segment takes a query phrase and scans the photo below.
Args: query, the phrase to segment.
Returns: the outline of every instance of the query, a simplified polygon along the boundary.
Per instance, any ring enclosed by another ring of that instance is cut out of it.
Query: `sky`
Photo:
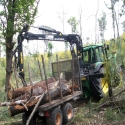
[[[59,12],[62,17],[61,12],[63,11],[63,7],[66,14],[65,25],[65,33],[71,33],[71,29],[69,25],[68,26],[67,21],[70,17],[75,16],[77,20],[78,18],[79,20],[79,16],[80,6],[82,9],[82,21],[83,33],[83,37],[86,37],[88,33],[88,32],[92,32],[93,29],[94,31],[95,25],[95,14],[97,10],[97,6],[98,2],[99,1],[99,11],[98,15],[101,14],[102,10],[105,10],[107,13],[107,9],[108,10],[104,4],[104,0],[47,0],[43,1],[45,2],[41,1],[40,2],[38,12],[38,16],[35,20],[35,25],[46,25],[51,27],[57,30],[62,31],[62,25],[61,21],[58,17],[59,13],[58,15]]]
[[[108,5],[110,5],[110,0],[45,0],[44,1],[40,0],[39,6],[38,9],[38,13],[35,19],[35,23],[32,25],[36,26],[40,26],[45,25],[57,30],[58,31],[63,32],[63,26],[61,21],[59,17],[59,15],[62,16],[63,8],[66,16],[65,18],[65,22],[64,33],[66,34],[70,34],[71,32],[71,28],[69,24],[67,22],[68,19],[73,16],[77,18],[75,19],[79,19],[79,16],[80,8],[82,8],[82,29],[83,44],[86,43],[86,38],[88,37],[90,38],[89,42],[94,42],[95,40],[95,15],[97,11],[97,9],[99,10],[97,16],[98,19],[101,15],[103,10],[107,15],[107,26],[105,34],[105,38],[108,39],[112,38],[113,36],[112,29],[112,25],[111,12],[106,6],[104,3],[104,1]],[[28,45],[30,50],[32,48],[35,50],[40,49],[38,48],[43,48],[42,51],[45,47],[44,48],[44,43],[37,41],[37,45],[36,42],[32,42],[31,45]],[[64,48],[64,43],[52,42],[54,46],[54,50],[56,51],[63,50]],[[33,30],[35,32],[41,33],[41,32],[35,29],[30,29]],[[122,34],[122,30],[119,31],[121,31],[120,33]],[[79,31],[79,26],[78,29]],[[121,29],[121,27],[119,28]],[[31,47],[32,45],[33,47]]]

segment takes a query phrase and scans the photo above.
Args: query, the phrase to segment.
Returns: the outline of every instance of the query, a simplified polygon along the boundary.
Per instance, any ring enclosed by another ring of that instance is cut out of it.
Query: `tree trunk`
[[[31,85],[26,87],[20,88],[14,90],[10,90],[8,93],[8,98],[10,99],[14,99],[18,100],[16,98],[19,97],[18,99],[21,98],[19,99],[23,99],[26,95],[26,94],[30,95],[28,94],[37,95],[41,95],[39,94],[43,91],[42,90],[46,89],[46,82],[45,81],[41,81],[37,83],[32,86]],[[52,77],[53,78],[48,78],[47,81],[48,85],[50,83],[56,82],[56,80]],[[24,95],[24,97],[22,96],[20,95]]]
[[[26,111],[26,107],[30,110],[31,107],[32,109],[37,102],[38,102],[39,98],[31,97],[35,99],[29,99],[32,101],[27,101],[29,102],[25,104],[25,108],[23,105],[18,105],[10,106],[8,109],[10,117],[11,116],[13,116]],[[60,94],[60,87],[55,87],[57,88],[54,88],[50,90],[49,91],[50,96],[51,100],[53,100],[61,97],[59,96]],[[63,84],[61,85],[62,89],[62,95],[64,96],[70,94],[72,91],[72,87],[70,86],[65,85],[67,84]],[[40,104],[42,105],[43,104],[47,103],[49,100],[47,92],[45,92],[45,93],[42,100]]]
[[[12,51],[8,46],[7,44],[6,49],[6,78],[5,91],[8,92],[11,88],[10,83],[11,83],[10,79],[11,81],[11,76],[13,71],[12,68]],[[10,38],[10,42],[11,40],[12,42],[12,38]],[[9,41],[9,39],[7,40],[8,41]],[[6,43],[8,44],[8,42]]]
[[[6,90],[7,94],[10,89],[10,82],[11,84],[10,79],[13,71],[12,68],[12,62],[13,52],[12,52],[14,44],[13,43],[14,28],[14,24],[15,12],[15,0],[11,0],[9,1],[8,2],[8,8],[9,8],[7,21],[6,36],[6,77],[5,92]]]

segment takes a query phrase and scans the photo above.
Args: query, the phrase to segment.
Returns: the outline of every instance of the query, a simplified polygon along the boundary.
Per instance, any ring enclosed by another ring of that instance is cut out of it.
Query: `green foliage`
[[[103,12],[101,17],[99,18],[101,19],[98,19],[100,31],[104,31],[106,28],[107,21],[106,20],[106,16],[105,12]]]
[[[51,42],[49,42],[48,45],[48,52],[47,56],[49,59],[52,55],[52,52],[53,46]]]
[[[43,68],[42,62],[42,58],[40,53],[35,53],[24,57],[24,67],[25,79],[28,84],[30,83],[29,69],[28,66],[29,64],[31,75],[30,73],[32,82],[33,82],[41,80],[40,71],[38,63],[38,59],[40,63],[40,64],[43,77],[43,79],[45,78]],[[44,60],[45,64],[46,72],[47,77],[52,77],[52,75],[51,62],[55,62],[57,61],[56,58],[56,54],[58,54],[59,60],[59,61],[71,59],[71,55],[69,51],[67,51],[67,54],[65,51],[61,51],[57,53],[53,53],[51,57],[51,61],[50,63],[50,58],[48,57],[48,53],[44,54]],[[11,86],[14,88],[16,88],[16,85],[14,73],[13,72],[11,79]],[[4,81],[3,82],[1,78],[0,81],[1,84],[2,82],[1,86],[3,87],[5,82],[5,75],[2,74],[4,70],[5,73],[5,69],[3,68],[2,67],[1,70],[0,75],[1,73]],[[21,80],[17,77],[18,79],[18,83],[21,88],[22,85]],[[3,65],[1,61],[1,68],[2,66]]]
[[[120,38],[114,39],[109,40],[111,41],[107,41],[105,42],[109,44],[109,49],[110,47],[108,54],[109,52],[108,57],[109,57],[107,61],[106,59],[105,67],[106,71],[105,74],[106,77],[105,78],[106,80],[110,87],[111,85],[113,88],[122,84],[123,84],[124,80],[123,82],[123,77],[124,73],[122,69],[121,70],[121,65],[124,66],[125,64],[125,59],[124,57],[125,53],[124,49],[125,51],[125,43],[124,41],[125,37],[125,33],[123,33],[122,36],[118,37]]]
[[[37,12],[37,9],[39,1],[35,0],[4,0],[0,1],[1,10],[0,13],[0,17],[2,25],[1,31],[3,36],[4,36],[5,40],[6,50],[6,78],[5,87],[5,91],[8,91],[8,88],[10,88],[10,80],[12,72],[12,63],[13,53],[12,51],[14,47],[15,43],[14,41],[13,43],[13,38],[14,34],[15,34],[22,29],[22,25],[25,23],[29,25],[31,25],[34,21],[35,16]],[[6,22],[6,24],[3,23]]]
[[[0,61],[0,87],[4,86],[5,80],[5,75],[6,77],[5,72],[5,58],[1,58]]]
[[[7,0],[2,0],[0,3],[1,6],[3,6],[3,10],[0,12],[0,16],[3,17],[4,17],[4,20],[5,18],[7,23],[7,27],[3,24],[5,26],[4,29],[4,36],[12,36],[21,29],[23,24],[26,23],[30,25],[31,24],[34,22],[34,18],[37,12],[37,5],[35,4],[36,0],[13,0],[5,1]]]
[[[0,110],[0,114],[1,112],[0,117],[0,124],[3,125],[22,125],[22,123],[20,123],[21,119],[21,116],[22,114],[17,115],[13,117],[10,117],[8,113],[7,107],[1,107]]]
[[[77,28],[78,22],[75,17],[71,17],[67,22],[71,25],[71,29],[72,33],[77,33]]]
[[[101,38],[102,36],[102,41],[104,38],[104,33],[106,29],[107,21],[106,20],[106,16],[105,12],[103,12],[101,17],[99,18],[101,19],[98,19],[99,26],[100,34]]]

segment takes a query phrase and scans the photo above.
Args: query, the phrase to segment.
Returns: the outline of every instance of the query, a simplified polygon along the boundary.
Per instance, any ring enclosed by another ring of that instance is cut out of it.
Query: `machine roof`
[[[95,45],[91,45],[83,47],[84,50],[87,50],[91,48],[94,48],[99,47],[104,45],[102,44],[93,44]]]

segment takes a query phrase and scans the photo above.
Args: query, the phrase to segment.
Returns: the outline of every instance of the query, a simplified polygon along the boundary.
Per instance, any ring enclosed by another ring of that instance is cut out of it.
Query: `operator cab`
[[[100,45],[92,45],[84,47],[83,48],[83,54],[82,52],[83,56],[83,59],[82,57],[83,61],[83,70],[85,68],[89,68],[89,70],[95,69],[98,64],[101,65],[102,65],[102,64],[104,60],[105,55],[106,53],[105,52],[102,44],[98,44]]]
[[[91,46],[83,47],[83,55],[84,57],[83,62],[86,63],[91,63],[102,62],[103,60],[104,53],[103,46],[104,45],[89,45]]]

